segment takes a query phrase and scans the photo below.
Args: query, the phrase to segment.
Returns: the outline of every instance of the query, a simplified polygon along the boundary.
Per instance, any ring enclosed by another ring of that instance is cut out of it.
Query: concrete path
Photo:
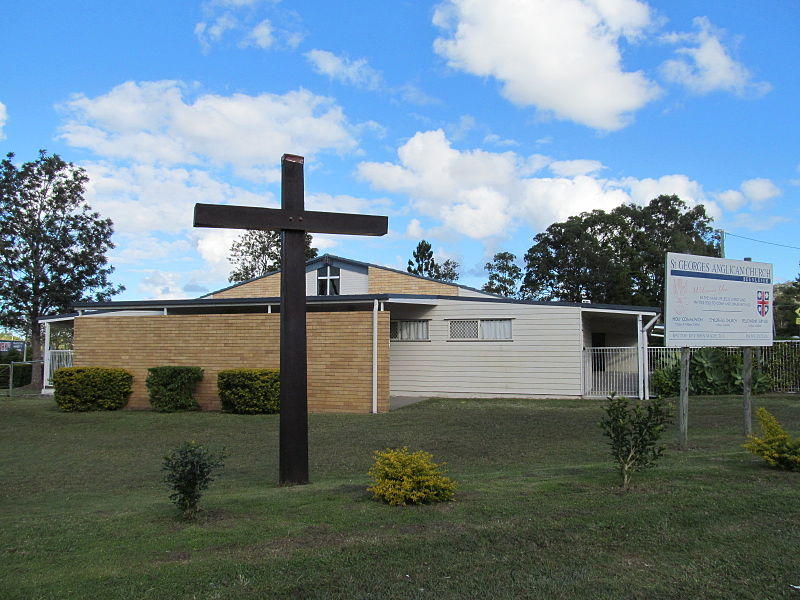
[[[389,404],[390,404],[390,411],[398,409],[427,399],[426,397],[419,397],[397,396],[391,396]]]

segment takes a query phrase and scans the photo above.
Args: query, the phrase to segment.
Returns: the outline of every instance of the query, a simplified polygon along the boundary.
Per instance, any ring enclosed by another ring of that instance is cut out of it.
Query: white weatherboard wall
[[[400,396],[486,397],[581,397],[582,391],[581,315],[579,308],[448,300],[438,300],[436,306],[391,305],[391,319],[430,319],[429,327],[430,341],[390,341],[390,394]],[[487,318],[511,318],[513,341],[449,341],[449,319],[483,319]]]
[[[359,295],[368,293],[368,275],[364,273],[340,267],[340,295]],[[316,296],[318,291],[317,278],[317,270],[314,269],[306,272],[306,294],[309,296]]]

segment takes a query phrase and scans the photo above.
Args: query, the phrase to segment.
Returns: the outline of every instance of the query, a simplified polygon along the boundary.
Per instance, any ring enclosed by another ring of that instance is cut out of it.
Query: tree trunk
[[[42,351],[41,342],[41,332],[38,320],[34,320],[31,324],[31,355],[29,360],[33,361],[31,380],[31,387],[35,389],[42,389],[43,385]]]

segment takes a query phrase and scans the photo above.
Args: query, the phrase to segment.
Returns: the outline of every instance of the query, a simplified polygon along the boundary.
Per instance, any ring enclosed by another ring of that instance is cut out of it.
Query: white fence
[[[613,392],[623,395],[639,396],[637,347],[609,347],[607,348],[587,348],[584,352],[584,395],[590,397],[604,397]],[[790,340],[786,341],[776,341],[772,347],[756,348],[754,353],[763,370],[771,376],[773,383],[772,391],[783,393],[800,393],[800,341]],[[650,347],[648,351],[648,377],[651,377],[654,371],[665,368],[680,358],[680,348],[670,347]],[[741,348],[729,347],[724,350],[731,354],[741,354]]]
[[[73,350],[49,350],[49,365],[45,386],[48,387],[52,387],[53,383],[52,382],[53,375],[57,369],[65,367],[71,367],[73,364]]]

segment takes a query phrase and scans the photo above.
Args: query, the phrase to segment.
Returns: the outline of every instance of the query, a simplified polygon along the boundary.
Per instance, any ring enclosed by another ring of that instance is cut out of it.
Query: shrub
[[[116,368],[92,367],[69,367],[58,369],[53,376],[55,402],[62,411],[115,410],[124,407],[132,391],[133,376],[124,369]]]
[[[32,364],[15,364],[13,367],[13,387],[20,387],[28,385],[31,383],[32,375]],[[11,364],[0,362],[0,388],[8,388],[9,380],[11,369],[10,370]]]
[[[214,471],[223,467],[225,455],[224,450],[219,454],[212,453],[206,446],[193,441],[188,441],[165,455],[162,470],[166,471],[165,482],[175,491],[169,497],[178,508],[183,518],[191,519],[195,517],[199,509],[198,504],[203,492],[214,478]]]
[[[631,477],[634,472],[652,467],[663,452],[664,447],[657,444],[662,432],[670,421],[669,406],[665,401],[658,399],[644,403],[633,400],[612,393],[603,407],[605,414],[600,423],[605,435],[609,437],[612,455],[618,466],[623,489],[627,489]]]
[[[172,412],[186,410],[198,410],[199,406],[194,398],[194,392],[203,375],[203,371],[200,367],[178,366],[163,366],[148,368],[148,376],[146,380],[146,384],[149,394],[150,403],[157,412]]]
[[[748,441],[743,448],[762,458],[772,467],[785,470],[800,470],[800,438],[792,439],[781,426],[776,418],[764,408],[760,407],[757,411],[757,415],[762,431],[762,437],[749,436]]]
[[[280,377],[278,369],[241,368],[220,371],[218,377],[218,391],[222,406],[225,411],[242,414],[274,414],[280,411]]]
[[[712,395],[738,394],[742,392],[743,384],[743,359],[741,354],[730,354],[721,348],[706,347],[694,350],[690,361],[689,390],[690,394]],[[680,377],[680,359],[676,356],[661,369],[654,371],[651,381],[654,393],[661,397],[673,397],[679,395]],[[773,380],[760,366],[754,355],[752,374],[752,393],[757,394],[767,393],[772,387]]]
[[[407,447],[396,449],[387,449],[375,452],[375,461],[368,474],[375,480],[375,484],[367,489],[375,499],[380,499],[391,505],[423,504],[435,502],[449,501],[453,499],[456,487],[456,483],[441,473],[440,468],[444,465],[433,463],[431,454],[423,451],[410,453]]]

